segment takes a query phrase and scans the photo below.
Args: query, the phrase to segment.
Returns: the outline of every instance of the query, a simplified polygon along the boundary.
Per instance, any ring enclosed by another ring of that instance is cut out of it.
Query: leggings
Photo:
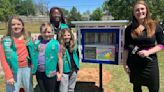
[[[46,76],[45,72],[38,72],[37,70],[36,74],[36,78],[38,83],[39,89],[40,87],[40,92],[55,92],[56,80],[56,76],[49,78]]]

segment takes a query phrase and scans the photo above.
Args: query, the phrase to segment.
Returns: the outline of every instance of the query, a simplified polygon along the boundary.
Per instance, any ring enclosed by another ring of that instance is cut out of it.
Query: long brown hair
[[[70,53],[71,52],[73,52],[75,45],[75,39],[73,34],[70,28],[64,28],[66,29],[62,29],[61,32],[60,30],[61,34],[59,38],[59,43],[61,44],[62,52],[64,53],[66,50],[65,41],[64,43],[64,38],[63,37],[66,31],[70,33],[71,37],[69,45],[70,50],[69,48]]]
[[[141,0],[137,1],[136,4],[135,2],[133,6],[133,10],[132,14],[133,12],[132,16],[133,14],[132,26],[132,30],[133,32],[131,34],[133,38],[135,38],[140,36],[142,32],[143,31],[139,29],[139,24],[137,20],[134,15],[134,8],[137,4],[141,4],[145,6],[147,11],[147,14],[145,19],[144,20],[143,25],[145,26],[147,33],[147,37],[152,37],[154,35],[156,28],[156,22],[155,21],[151,19],[149,10],[148,6],[145,2],[144,0]]]
[[[26,40],[26,42],[30,39],[28,39],[30,36],[28,32],[29,31],[25,31],[25,28],[23,20],[18,16],[13,16],[9,19],[8,24],[8,29],[6,35],[7,36],[11,36],[12,38],[12,20],[15,19],[21,22],[23,27],[21,32],[22,32],[25,42]]]

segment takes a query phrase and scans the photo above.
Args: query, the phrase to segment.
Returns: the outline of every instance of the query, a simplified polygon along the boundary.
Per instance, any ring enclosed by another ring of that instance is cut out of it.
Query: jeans
[[[77,71],[73,71],[73,72],[67,74],[63,73],[62,78],[60,83],[60,87],[59,88],[60,92],[74,92],[75,87],[76,83],[77,75]]]
[[[14,80],[15,80],[15,84],[13,85],[11,85],[6,83],[6,92],[19,92],[20,89],[22,85],[25,91],[26,92],[33,92],[32,77],[31,72],[31,68],[27,67],[23,67],[25,68],[18,68],[17,74],[13,74]]]

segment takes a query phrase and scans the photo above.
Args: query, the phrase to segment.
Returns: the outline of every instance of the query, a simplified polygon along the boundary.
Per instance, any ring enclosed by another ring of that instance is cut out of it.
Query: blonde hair
[[[64,53],[66,50],[65,44],[63,36],[64,36],[65,32],[69,32],[71,36],[69,48],[70,48],[69,51],[72,52],[73,52],[75,45],[75,39],[73,34],[70,28],[64,28],[66,29],[62,29],[60,32],[62,33],[60,33],[59,42],[61,44],[62,52]]]
[[[51,30],[52,28],[52,32],[54,35],[54,31],[52,27],[51,23],[47,22],[45,22],[41,24],[40,29],[40,33],[44,30],[46,30],[50,28]],[[42,39],[42,37],[43,36],[39,35],[38,39]],[[43,30],[43,28],[44,28],[44,29]]]
[[[8,21],[8,29],[6,35],[7,36],[12,36],[12,20],[15,19],[21,22],[23,27],[21,32],[22,32],[25,42],[28,42],[30,37],[29,33],[27,32],[29,31],[25,31],[24,23],[22,19],[18,16],[12,16]]]
[[[134,15],[134,8],[137,4],[141,4],[145,6],[146,8],[147,13],[146,18],[145,18],[143,23],[146,29],[147,33],[147,37],[152,37],[154,35],[156,28],[156,22],[155,21],[151,19],[149,10],[148,6],[145,2],[144,0],[141,0],[137,1],[135,4],[134,2],[133,9],[133,13],[132,28],[133,32],[131,34],[133,38],[139,37],[141,34],[143,30],[140,30],[139,28],[139,24],[137,20]]]
[[[43,27],[45,31],[46,30],[49,28],[53,30],[51,31],[54,31],[52,27],[51,23],[47,22],[45,22],[41,24],[40,29],[40,33],[43,29]]]

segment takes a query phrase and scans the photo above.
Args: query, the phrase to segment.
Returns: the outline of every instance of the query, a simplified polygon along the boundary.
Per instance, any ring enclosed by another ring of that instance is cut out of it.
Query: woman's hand
[[[137,53],[140,57],[148,57],[150,54],[148,50],[142,50]]]
[[[14,85],[15,81],[14,78],[10,78],[12,79],[7,80],[7,84]]]
[[[123,65],[124,69],[125,72],[129,75],[130,74],[130,70],[128,66],[129,65]]]

